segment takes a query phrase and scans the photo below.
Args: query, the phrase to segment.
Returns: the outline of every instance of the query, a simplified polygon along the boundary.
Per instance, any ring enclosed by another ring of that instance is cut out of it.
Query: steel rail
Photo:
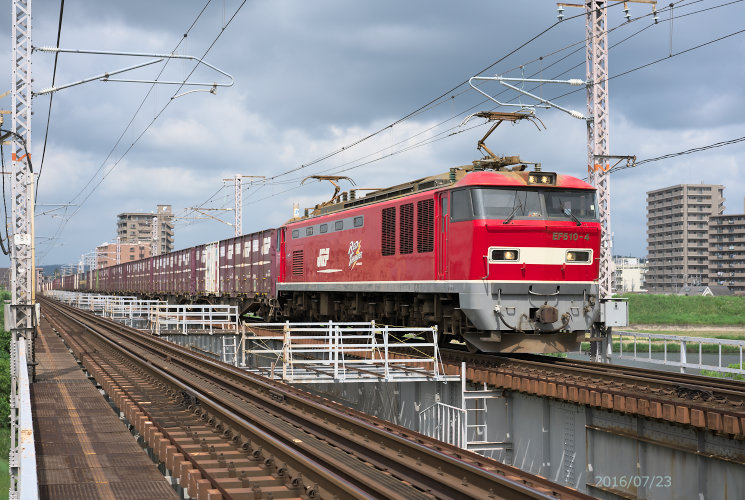
[[[296,389],[250,374],[198,354],[185,351],[172,344],[86,313],[76,312],[80,323],[92,330],[105,329],[110,331],[114,329],[128,337],[128,341],[158,357],[158,368],[152,360],[148,362],[161,376],[184,390],[188,390],[215,412],[237,425],[245,416],[245,410],[224,398],[218,400],[214,395],[219,391],[211,390],[212,394],[197,393],[193,387],[186,389],[187,384],[194,385],[194,376],[201,378],[200,385],[211,384],[215,388],[224,390],[247,401],[265,406],[289,422],[344,450],[352,451],[368,463],[418,487],[422,492],[445,498],[486,497],[490,495],[541,498],[554,498],[585,497],[574,490],[555,485],[547,480],[527,474],[515,468],[503,465],[480,456],[430,439],[394,425],[369,417],[336,404],[329,404]],[[362,489],[370,488],[364,479],[354,475],[354,470],[348,469],[342,476],[349,481],[356,480]],[[369,492],[389,496],[380,491],[381,484],[375,484]],[[322,420],[308,416],[322,411],[326,412]],[[109,343],[122,345],[123,341],[109,338]],[[48,305],[60,310],[62,306],[44,301]],[[258,391],[246,389],[248,384],[258,387]],[[328,414],[331,405],[336,413]],[[305,447],[304,452],[309,454],[312,450]],[[261,422],[253,421],[254,425],[261,426]]]
[[[267,450],[272,460],[279,458],[287,468],[301,471],[306,481],[324,484],[323,491],[338,498],[375,498],[358,489],[326,467],[317,459],[310,457],[287,445],[286,441],[261,429],[245,419],[225,409],[225,416],[251,436],[249,441],[258,444],[258,450]],[[157,367],[151,362],[125,351],[128,347],[125,342],[110,339],[104,335],[98,335],[98,340],[106,343],[112,350],[124,354],[144,368],[157,374],[202,403],[206,404],[216,412],[224,409],[211,396],[195,389],[194,384],[185,384]],[[58,310],[70,321],[92,334],[99,334],[94,327],[66,312]],[[68,339],[84,351],[86,346],[97,349],[90,344],[79,339]],[[205,477],[209,477],[209,471],[199,465],[199,460],[194,460],[195,467],[201,471]],[[169,438],[169,432],[153,418],[153,422],[165,436]],[[222,492],[224,498],[231,498],[231,494],[218,484],[214,485]],[[135,401],[138,395],[125,390]],[[151,414],[143,405],[139,408],[146,414]],[[55,324],[60,325],[59,320],[52,320]],[[189,455],[183,448],[180,452]],[[319,493],[313,487],[313,494]]]
[[[580,376],[589,376],[594,378],[610,379],[616,382],[642,384],[649,388],[651,382],[674,392],[678,388],[694,388],[711,392],[713,397],[731,398],[745,402],[745,381],[741,381],[689,374],[684,374],[634,367],[546,356],[525,354],[507,356],[503,355],[465,354],[462,350],[440,350],[447,359],[462,359],[473,365],[489,365],[493,367],[504,367],[513,366],[528,369],[541,369],[551,368]]]

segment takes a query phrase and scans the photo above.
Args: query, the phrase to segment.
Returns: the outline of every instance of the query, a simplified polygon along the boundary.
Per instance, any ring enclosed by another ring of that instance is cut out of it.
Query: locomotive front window
[[[588,190],[544,190],[546,208],[547,208],[549,218],[567,218],[569,213],[580,220],[597,220],[597,215],[595,197],[595,192]]]
[[[474,201],[474,209],[476,218],[481,219],[533,218],[540,218],[542,214],[539,193],[535,190],[488,189],[474,189],[472,194]]]
[[[474,216],[474,212],[472,202],[470,189],[460,189],[452,192],[452,212],[451,221],[458,221],[473,220]],[[447,208],[446,199],[443,199],[443,215],[447,214]]]

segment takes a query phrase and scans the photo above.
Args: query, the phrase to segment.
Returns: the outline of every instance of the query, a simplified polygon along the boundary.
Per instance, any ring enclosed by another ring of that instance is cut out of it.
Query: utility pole
[[[242,231],[242,177],[238,174],[236,174],[234,180],[234,194],[235,198],[234,203],[234,213],[235,217],[234,230],[234,236],[237,237],[241,235]]]
[[[20,494],[37,496],[39,491],[31,492],[36,482],[35,451],[30,411],[29,381],[34,379],[34,287],[35,281],[33,236],[34,202],[34,182],[29,155],[31,148],[31,81],[32,25],[31,0],[12,0],[12,78],[11,101],[12,131],[11,144],[12,164],[11,168],[12,232],[9,243],[11,260],[10,271],[11,304],[6,310],[6,319],[11,335],[11,388],[10,405],[11,437],[9,461],[10,475],[10,498],[18,498]]]
[[[160,214],[156,213],[153,218],[152,223],[152,236],[151,255],[155,256],[160,254],[160,245],[159,222],[159,215]]]
[[[266,176],[252,176],[236,174],[233,178],[223,179],[224,182],[230,182],[234,183],[234,214],[235,218],[234,225],[234,234],[236,237],[242,235],[242,178],[249,178],[264,179]]]

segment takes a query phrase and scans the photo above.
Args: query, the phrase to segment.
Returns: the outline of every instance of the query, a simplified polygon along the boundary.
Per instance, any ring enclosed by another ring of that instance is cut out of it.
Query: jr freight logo
[[[361,249],[361,241],[357,240],[358,241],[351,241],[349,247],[348,253],[349,257],[349,268],[351,269],[358,265],[363,264],[359,261],[363,258],[363,253]]]
[[[329,258],[330,250],[329,248],[322,248],[320,249],[319,250],[319,254],[317,258],[317,267],[326,267]]]

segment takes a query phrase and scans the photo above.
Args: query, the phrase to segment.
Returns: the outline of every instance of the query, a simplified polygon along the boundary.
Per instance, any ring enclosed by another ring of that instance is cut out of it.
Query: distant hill
[[[43,272],[45,276],[53,276],[55,272],[59,269],[61,270],[62,265],[60,264],[50,264],[52,265],[47,265],[37,266],[37,270],[39,268],[43,269]]]

